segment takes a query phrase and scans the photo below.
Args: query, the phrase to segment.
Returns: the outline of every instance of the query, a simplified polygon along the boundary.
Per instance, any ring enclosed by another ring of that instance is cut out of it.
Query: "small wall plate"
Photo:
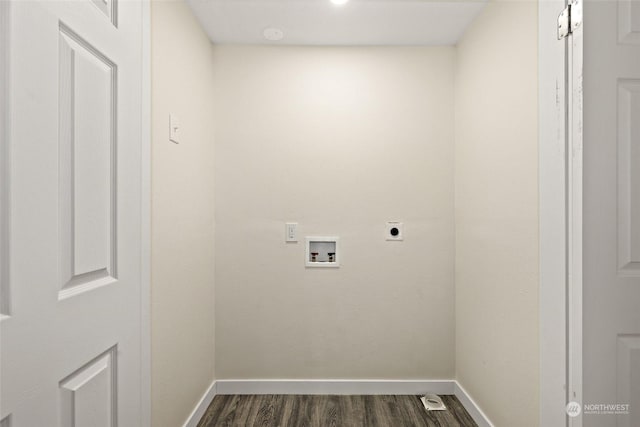
[[[403,222],[386,222],[386,240],[391,241],[403,241]]]
[[[263,35],[266,40],[273,41],[279,41],[283,39],[284,37],[284,33],[281,29],[273,27],[271,27],[264,29],[263,34]]]
[[[334,236],[329,237],[321,236],[316,236],[312,237],[306,237],[305,262],[305,267],[336,268],[340,266],[340,255],[339,238]]]

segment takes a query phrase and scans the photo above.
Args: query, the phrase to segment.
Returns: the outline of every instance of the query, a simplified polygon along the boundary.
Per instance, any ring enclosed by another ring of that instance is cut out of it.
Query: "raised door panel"
[[[618,0],[618,42],[621,44],[640,44],[640,0]]]
[[[619,80],[618,85],[618,127],[617,131],[618,143],[618,195],[618,274],[625,276],[640,276],[640,121],[636,118],[640,117],[640,80]]]
[[[115,65],[104,55],[69,29],[61,25],[60,36],[60,178],[61,259],[62,282],[60,296],[64,298],[114,281],[116,277],[116,138],[116,96],[117,70]]]
[[[624,405],[629,405],[629,410],[623,409],[617,416],[617,427],[633,427],[640,426],[640,409],[640,335],[618,335],[617,359],[617,403]]]
[[[106,16],[108,20],[110,20],[113,25],[117,25],[117,0],[91,0],[96,7]]]
[[[115,348],[112,348],[76,371],[60,382],[61,422],[62,427],[77,427],[81,426],[94,427],[115,427],[117,418],[116,404],[117,400]]]

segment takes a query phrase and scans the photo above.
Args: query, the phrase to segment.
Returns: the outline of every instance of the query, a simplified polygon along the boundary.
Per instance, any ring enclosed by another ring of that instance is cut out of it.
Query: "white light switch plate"
[[[179,119],[179,118],[172,114],[170,114],[170,141],[174,142],[174,143],[178,144],[180,143],[181,135],[181,123]]]
[[[296,242],[298,241],[297,236],[297,223],[286,223],[285,226],[285,241],[288,242]]]

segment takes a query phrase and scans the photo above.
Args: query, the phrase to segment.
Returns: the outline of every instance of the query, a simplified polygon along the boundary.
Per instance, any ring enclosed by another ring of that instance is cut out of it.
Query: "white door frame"
[[[582,297],[583,287],[583,182],[583,81],[582,77],[583,65],[583,25],[580,25],[567,40],[566,70],[567,80],[566,98],[567,102],[567,185],[567,300],[566,308],[567,340],[567,401],[583,404],[582,376],[583,354],[583,325],[582,321],[583,301]],[[575,427],[582,427],[582,415],[575,417],[568,417],[568,426]],[[573,0],[580,3],[584,0]]]
[[[150,55],[151,43],[150,0],[139,0],[142,4],[142,90],[141,114],[142,122],[140,139],[141,147],[141,257],[141,371],[141,419],[143,427],[151,427],[151,352],[150,339],[151,335],[150,296],[150,214],[151,202],[150,198],[151,178],[151,63]],[[0,1],[0,54],[2,58],[0,70],[0,239],[0,282],[1,296],[6,298],[9,290],[6,286],[8,282],[9,240],[10,184],[8,180],[11,163],[11,146],[8,129],[10,115],[8,97],[11,86],[8,63],[10,16],[11,1]],[[11,307],[2,306],[3,312]]]
[[[8,101],[10,92],[9,77],[9,39],[10,29],[9,20],[10,2],[0,1],[0,103],[0,156],[0,318],[10,313],[8,289],[9,273],[8,269],[9,263],[9,201],[10,197],[8,179],[10,175],[10,148],[8,142],[9,131],[8,127],[9,123]]]
[[[568,302],[572,300],[568,293],[570,280],[574,280],[577,265],[570,262],[569,254],[578,255],[570,249],[581,246],[574,239],[577,235],[569,230],[570,224],[576,224],[569,216],[576,213],[575,207],[582,204],[575,197],[575,188],[570,187],[570,172],[580,165],[570,161],[568,146],[569,136],[567,113],[569,107],[567,90],[568,66],[567,55],[569,51],[567,40],[561,41],[557,40],[557,18],[566,5],[566,0],[540,0],[539,5],[539,160],[540,270],[539,306],[540,378],[540,425],[547,427],[568,426],[568,418],[565,410],[569,395],[567,384],[572,382],[569,378],[569,357],[582,357],[569,348],[569,336],[574,337],[574,333],[568,330],[568,314],[576,311],[568,309]]]
[[[140,282],[141,290],[141,383],[141,405],[141,419],[143,427],[151,427],[151,309],[150,305],[151,287],[150,267],[151,259],[151,9],[151,0],[140,0],[142,4],[142,58],[141,135],[141,223],[141,278]]]

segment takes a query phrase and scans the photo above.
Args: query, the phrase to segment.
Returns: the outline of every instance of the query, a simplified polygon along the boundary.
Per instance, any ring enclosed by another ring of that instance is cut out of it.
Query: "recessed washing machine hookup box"
[[[331,267],[335,268],[339,267],[340,253],[338,237],[306,237],[305,264],[306,267]]]

